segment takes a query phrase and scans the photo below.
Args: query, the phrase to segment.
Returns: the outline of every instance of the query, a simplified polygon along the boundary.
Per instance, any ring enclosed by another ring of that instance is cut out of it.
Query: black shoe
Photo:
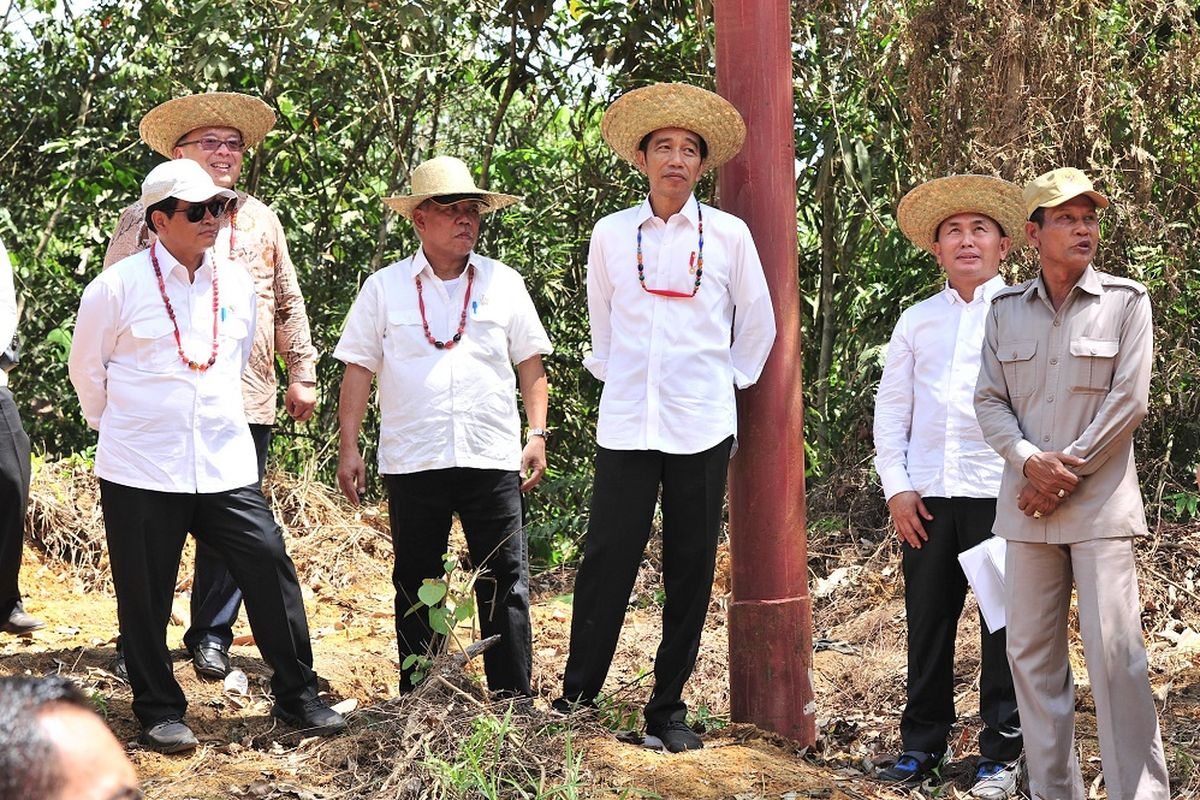
[[[672,720],[661,726],[647,726],[647,739],[655,738],[662,743],[663,748],[669,752],[676,753],[703,748],[703,743],[699,737],[683,720]]]
[[[0,625],[0,632],[16,635],[26,635],[45,627],[45,623],[24,611],[22,603],[18,601],[8,616]]]
[[[596,706],[594,701],[584,700],[573,701],[564,697],[560,697],[551,702],[551,714],[558,717],[579,716],[589,715],[596,713]]]
[[[173,718],[162,721],[142,731],[138,738],[139,742],[157,752],[168,754],[178,753],[194,749],[199,743],[190,728],[178,718]]]
[[[112,665],[112,672],[120,679],[128,682],[129,678],[124,651],[121,642],[117,641],[116,652]]]
[[[876,777],[881,781],[902,784],[914,784],[919,783],[941,766],[945,753],[931,753],[919,751],[905,751],[899,756],[894,764],[886,769],[879,772]]]
[[[331,709],[321,698],[313,698],[302,703],[290,702],[277,702],[272,709],[272,715],[293,727],[322,736],[334,735],[343,731],[348,727],[342,715]]]
[[[196,672],[200,677],[215,680],[221,680],[231,671],[230,658],[226,649],[221,644],[207,642],[190,649],[193,665]]]

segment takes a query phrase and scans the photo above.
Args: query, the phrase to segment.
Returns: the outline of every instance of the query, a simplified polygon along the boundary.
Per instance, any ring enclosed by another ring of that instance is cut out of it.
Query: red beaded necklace
[[[426,317],[425,305],[423,299],[423,287],[419,275],[414,277],[418,298],[419,308],[424,334],[429,343],[438,349],[453,349],[461,340],[465,329],[475,270],[474,265],[469,265],[467,269],[467,285],[458,328],[452,338],[446,341],[441,341],[434,338],[430,331],[429,324]]]
[[[697,251],[693,252],[689,264],[689,272],[694,273],[695,277],[693,288],[690,293],[671,290],[650,288],[646,286],[644,272],[642,245],[642,229],[640,224],[637,231],[637,275],[641,288],[648,293],[664,297],[690,299],[696,295],[701,285],[703,272],[703,229],[702,208],[697,201],[698,243]]]
[[[166,291],[164,279],[159,266],[155,251],[157,240],[151,245],[150,251],[151,261],[165,307],[174,328],[174,336],[177,346],[177,352],[182,362],[192,370],[203,372],[212,367],[217,358],[219,341],[218,336],[219,306],[218,278],[215,260],[212,266],[212,277],[213,339],[211,356],[206,363],[200,363],[187,358],[182,347],[180,330],[170,301]]]

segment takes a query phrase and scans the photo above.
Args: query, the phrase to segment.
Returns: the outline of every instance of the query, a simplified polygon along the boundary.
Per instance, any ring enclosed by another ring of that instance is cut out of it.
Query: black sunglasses
[[[228,212],[232,201],[228,199],[215,199],[202,203],[194,203],[185,208],[175,207],[170,213],[183,212],[190,223],[198,223],[204,218],[205,212],[211,213],[213,217],[219,219]]]

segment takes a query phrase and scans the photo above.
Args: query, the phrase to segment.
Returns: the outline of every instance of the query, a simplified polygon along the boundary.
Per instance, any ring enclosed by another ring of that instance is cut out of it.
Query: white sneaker
[[[1019,758],[1009,762],[1002,762],[980,759],[976,774],[976,781],[968,795],[979,800],[1007,800],[1017,795],[1023,770],[1023,760]]]

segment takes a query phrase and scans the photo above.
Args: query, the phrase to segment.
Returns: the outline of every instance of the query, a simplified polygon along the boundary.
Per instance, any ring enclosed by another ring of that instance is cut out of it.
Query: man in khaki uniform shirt
[[[1099,240],[1097,209],[1110,205],[1081,171],[1067,168],[1048,172],[1025,186],[1026,234],[1040,255],[1039,277],[995,294],[987,323],[975,401],[977,417],[985,439],[1005,460],[994,531],[1008,541],[1006,567],[1008,650],[1025,739],[1030,791],[1034,798],[1084,800],[1085,787],[1074,749],[1074,692],[1067,647],[1067,619],[1073,584],[1077,590],[1080,628],[1096,712],[1106,790],[1110,798],[1167,800],[1169,789],[1156,711],[1148,679],[1133,551],[1134,537],[1147,532],[1133,453],[1133,432],[1146,414],[1152,354],[1151,306],[1144,287],[1136,282],[1098,272],[1090,265]]]

